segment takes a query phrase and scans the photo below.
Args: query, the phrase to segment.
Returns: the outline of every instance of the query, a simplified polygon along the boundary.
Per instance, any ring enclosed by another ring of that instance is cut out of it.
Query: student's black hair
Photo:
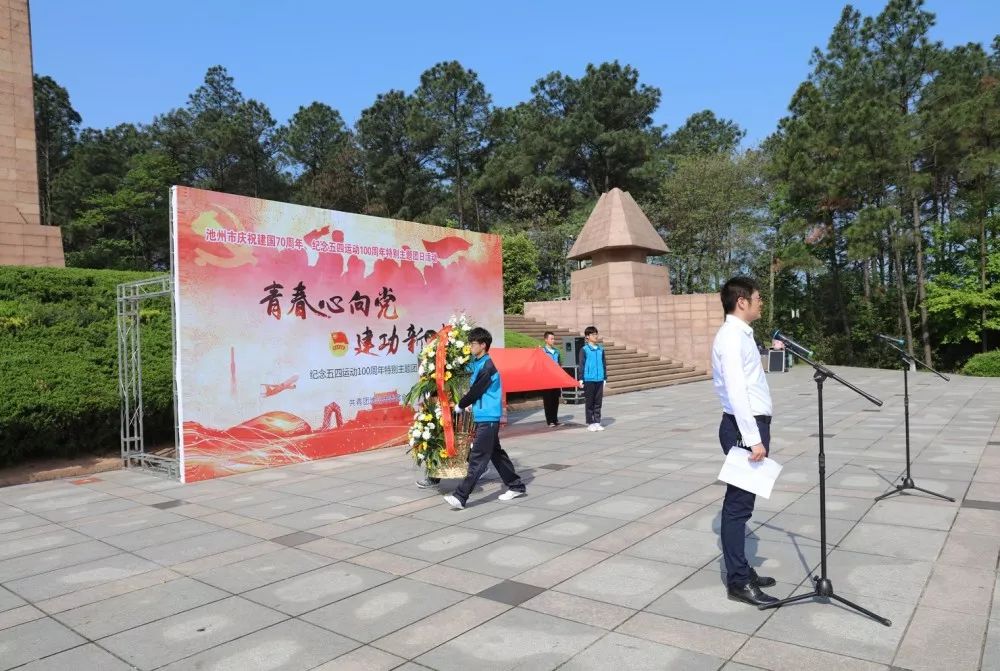
[[[437,333],[436,331],[432,329],[427,329],[429,330],[425,331],[424,336],[423,336],[426,342],[433,338],[436,337]]]
[[[550,335],[555,335],[554,332],[550,331],[545,331],[543,335],[543,339],[547,338]]]
[[[486,352],[488,352],[492,343],[493,338],[489,331],[481,327],[474,327],[469,333],[468,338],[469,342],[475,342],[484,345]]]
[[[584,336],[588,336],[592,334],[598,334],[598,329],[594,326],[592,325],[585,328],[584,332]]]

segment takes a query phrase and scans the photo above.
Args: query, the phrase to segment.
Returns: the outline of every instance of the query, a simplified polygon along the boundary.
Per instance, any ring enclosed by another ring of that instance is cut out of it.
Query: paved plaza
[[[715,481],[722,459],[716,434],[720,412],[710,381],[606,398],[606,432],[586,432],[580,406],[562,406],[563,428],[546,429],[540,411],[515,416],[502,439],[529,488],[527,498],[498,502],[499,483],[485,482],[464,511],[450,511],[437,491],[417,490],[412,462],[398,447],[183,486],[136,470],[0,489],[0,669],[105,670],[143,669],[251,671],[261,669],[348,671],[585,670],[949,670],[1000,669],[1000,427],[1000,380],[911,374],[913,475],[917,485],[957,498],[956,504],[923,495],[895,496],[875,504],[873,497],[889,489],[904,469],[902,373],[840,367],[839,373],[886,402],[880,409],[831,380],[825,386],[829,573],[837,593],[893,620],[888,628],[839,605],[808,601],[764,612],[726,599],[717,529],[724,487]],[[771,499],[758,499],[747,545],[759,573],[777,578],[776,597],[804,591],[819,559],[816,393],[809,371],[799,364],[790,373],[769,375],[776,410],[771,455],[785,466]]]

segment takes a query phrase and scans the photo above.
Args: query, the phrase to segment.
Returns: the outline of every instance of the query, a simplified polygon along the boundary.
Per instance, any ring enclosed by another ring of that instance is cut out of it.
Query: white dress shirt
[[[725,413],[734,415],[745,445],[747,448],[762,442],[755,418],[756,415],[772,415],[773,410],[769,389],[761,363],[761,356],[753,337],[753,330],[747,323],[730,313],[715,337],[712,352],[713,383]]]

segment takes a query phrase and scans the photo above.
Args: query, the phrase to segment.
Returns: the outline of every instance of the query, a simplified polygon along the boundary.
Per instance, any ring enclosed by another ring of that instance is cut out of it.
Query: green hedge
[[[120,413],[117,372],[116,284],[153,276],[149,273],[97,270],[0,267],[0,380],[4,381],[0,398],[0,464],[5,465],[36,458],[115,452],[119,449]],[[160,297],[142,306],[143,393],[147,444],[171,440],[173,420],[169,300]]]
[[[540,347],[543,343],[519,332],[504,330],[505,347],[516,348],[523,348]]]
[[[961,372],[966,375],[986,377],[1000,377],[1000,349],[977,354],[970,358],[963,367]]]

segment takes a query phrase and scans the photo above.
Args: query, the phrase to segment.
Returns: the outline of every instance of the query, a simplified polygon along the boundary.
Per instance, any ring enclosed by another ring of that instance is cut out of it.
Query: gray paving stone
[[[74,648],[33,662],[19,668],[19,671],[82,671],[94,669],[100,669],[100,671],[133,671],[135,667],[126,664],[112,655],[91,643]]]
[[[444,525],[424,520],[405,518],[394,518],[344,532],[336,535],[336,539],[342,541],[375,549],[383,548],[418,536],[422,537],[430,536]]]
[[[510,536],[449,559],[443,563],[450,566],[467,569],[501,578],[510,578],[567,552],[572,548],[568,546],[514,536]]]
[[[608,559],[556,586],[554,590],[635,609],[641,609],[648,605],[694,572],[694,568],[633,557],[618,555]]]
[[[826,495],[826,508],[827,518],[855,521],[859,520],[873,507],[873,500],[866,498]],[[784,512],[800,515],[819,517],[819,495],[810,493],[802,496],[786,508]]]
[[[985,570],[939,564],[936,564],[922,599],[922,604],[938,609],[978,616],[983,619],[989,616],[997,574],[995,570]]]
[[[671,527],[649,537],[624,551],[627,555],[695,567],[702,567],[721,554],[721,546],[718,534],[714,534]]]
[[[524,499],[523,507],[535,507],[568,512],[576,511],[596,502],[605,500],[606,495],[601,492],[577,490],[571,487],[564,490],[560,490],[540,496],[533,495]]]
[[[90,640],[96,640],[166,617],[196,608],[215,601],[219,601],[229,596],[226,592],[187,578],[181,578],[86,605],[59,613],[58,619]]]
[[[981,668],[983,671],[996,669],[1000,669],[1000,618],[989,620],[986,642],[983,651],[982,664]]]
[[[385,550],[392,553],[434,563],[442,562],[479,547],[501,540],[505,537],[500,534],[456,526],[451,528],[445,528],[386,547]]]
[[[88,537],[67,529],[50,533],[25,537],[15,540],[6,539],[0,549],[0,561],[32,554],[63,547],[87,541]]]
[[[515,608],[500,615],[417,658],[415,662],[439,671],[465,671],[471,668],[493,671],[513,670],[524,671],[546,671],[556,668],[600,638],[603,630],[519,608]]]
[[[389,671],[393,669],[398,669],[401,665],[406,663],[404,659],[370,646],[364,646],[317,667],[314,671]]]
[[[577,546],[585,544],[615,530],[623,525],[622,520],[575,513],[570,513],[521,532],[517,536],[567,545]]]
[[[374,646],[404,658],[414,658],[483,623],[510,609],[508,605],[477,597],[471,597],[445,609],[425,617],[403,628],[375,641]]]
[[[43,526],[49,525],[50,521],[42,517],[25,513],[0,519],[0,535],[9,539],[11,534],[22,531]]]
[[[618,627],[616,632],[724,659],[728,659],[748,641],[748,636],[730,631],[646,612],[639,612]]]
[[[332,564],[334,560],[294,548],[287,548],[241,561],[214,568],[193,575],[196,579],[231,593],[237,594],[251,590]]]
[[[696,671],[716,671],[725,660],[617,633],[610,633],[583,652],[577,655],[560,668],[569,671],[604,671],[610,668],[625,668],[637,671],[659,671],[666,668],[675,668]]]
[[[654,512],[666,505],[665,500],[636,496],[631,493],[613,495],[582,508],[577,511],[581,514],[608,518],[626,521],[632,521]]]
[[[286,618],[282,614],[237,597],[230,598],[212,603],[122,632],[100,640],[99,644],[127,662],[144,669],[155,668],[182,659],[272,625]]]
[[[840,543],[841,549],[921,561],[935,561],[947,536],[946,532],[872,523],[860,522]]]
[[[773,610],[760,611],[748,605],[727,599],[725,583],[716,570],[704,570],[696,572],[645,608],[649,612],[751,635],[774,614]],[[795,585],[780,582],[775,586],[765,590],[768,594],[781,598],[789,595],[796,589]]]
[[[978,671],[987,622],[983,618],[937,609],[922,605],[916,610],[893,664],[916,671],[929,671],[941,669],[952,671]]]
[[[161,545],[180,540],[213,532],[219,531],[219,527],[196,519],[182,519],[181,521],[147,528],[142,528],[124,534],[106,537],[102,540],[108,543],[127,551],[133,551],[150,546]]]
[[[10,669],[86,643],[84,639],[51,618],[42,618],[0,631],[0,669]]]
[[[418,580],[468,594],[476,594],[489,587],[499,583],[502,579],[482,574],[439,564],[430,566],[409,575],[410,579]],[[523,581],[524,573],[518,577]]]
[[[17,595],[2,587],[0,587],[0,612],[23,606],[26,602]]]
[[[997,565],[997,558],[1000,553],[1000,537],[988,536],[977,534],[969,534],[953,531],[948,536],[938,560],[940,563],[984,569],[995,569]]]
[[[159,569],[157,564],[129,554],[119,554],[97,560],[52,571],[46,573],[8,582],[7,587],[30,601],[35,602],[53,598],[68,593],[93,587],[97,585],[122,580],[143,573]]]
[[[748,668],[759,668],[777,671],[801,671],[807,669],[811,671],[891,671],[889,666],[864,660],[756,637],[749,640],[733,659],[752,665]],[[728,664],[724,669],[729,670]]]
[[[92,538],[101,539],[159,526],[184,521],[184,517],[171,512],[167,512],[142,506],[137,510],[131,510],[126,514],[113,513],[80,519],[65,523],[64,525]]]
[[[162,565],[170,566],[221,553],[233,549],[257,544],[260,540],[253,536],[226,529],[221,529],[217,531],[138,550],[134,553]]]
[[[548,510],[523,506],[497,510],[466,520],[459,521],[460,526],[501,534],[515,534],[536,526],[562,515],[562,511]]]
[[[393,575],[343,562],[335,564],[289,578],[242,594],[245,598],[294,616],[301,614],[366,590],[394,579]]]
[[[833,583],[836,591],[844,590],[867,598],[886,599],[914,603],[920,598],[930,576],[932,567],[931,563],[842,550],[838,549],[831,552],[828,559],[828,575]]]
[[[187,671],[191,669],[230,669],[234,670],[279,669],[283,671],[306,671],[340,656],[358,647],[357,642],[299,620],[287,620],[187,658],[164,667],[164,671]]]
[[[760,629],[759,635],[766,638],[886,664],[890,663],[905,629],[905,624],[915,609],[914,604],[862,596],[837,588],[838,595],[891,620],[895,625],[887,627],[837,603],[828,604],[815,600],[807,600],[780,608]]]
[[[794,543],[800,545],[819,545],[820,537],[820,516],[816,515],[797,515],[785,512],[781,512],[757,526],[751,525],[753,536],[759,539],[761,543],[774,542]],[[826,522],[827,542],[831,544],[838,543],[856,524],[852,521],[833,518],[828,518]]]
[[[528,609],[588,625],[610,630],[616,627],[636,613],[634,609],[623,607],[552,590],[546,590],[523,602],[522,606]]]
[[[0,561],[0,583],[8,582],[13,580],[99,559],[120,553],[119,549],[98,541],[90,541],[64,546],[32,554],[15,557]]]
[[[367,514],[368,510],[340,503],[325,503],[325,504],[272,518],[271,522],[278,525],[304,531],[318,527]]]
[[[425,583],[404,578],[400,578],[301,616],[304,620],[359,641],[368,643],[466,599],[464,594]]]
[[[942,530],[946,531],[950,529],[958,510],[958,506],[953,504],[925,502],[916,502],[896,499],[879,502],[864,516],[864,522],[870,522]]]

